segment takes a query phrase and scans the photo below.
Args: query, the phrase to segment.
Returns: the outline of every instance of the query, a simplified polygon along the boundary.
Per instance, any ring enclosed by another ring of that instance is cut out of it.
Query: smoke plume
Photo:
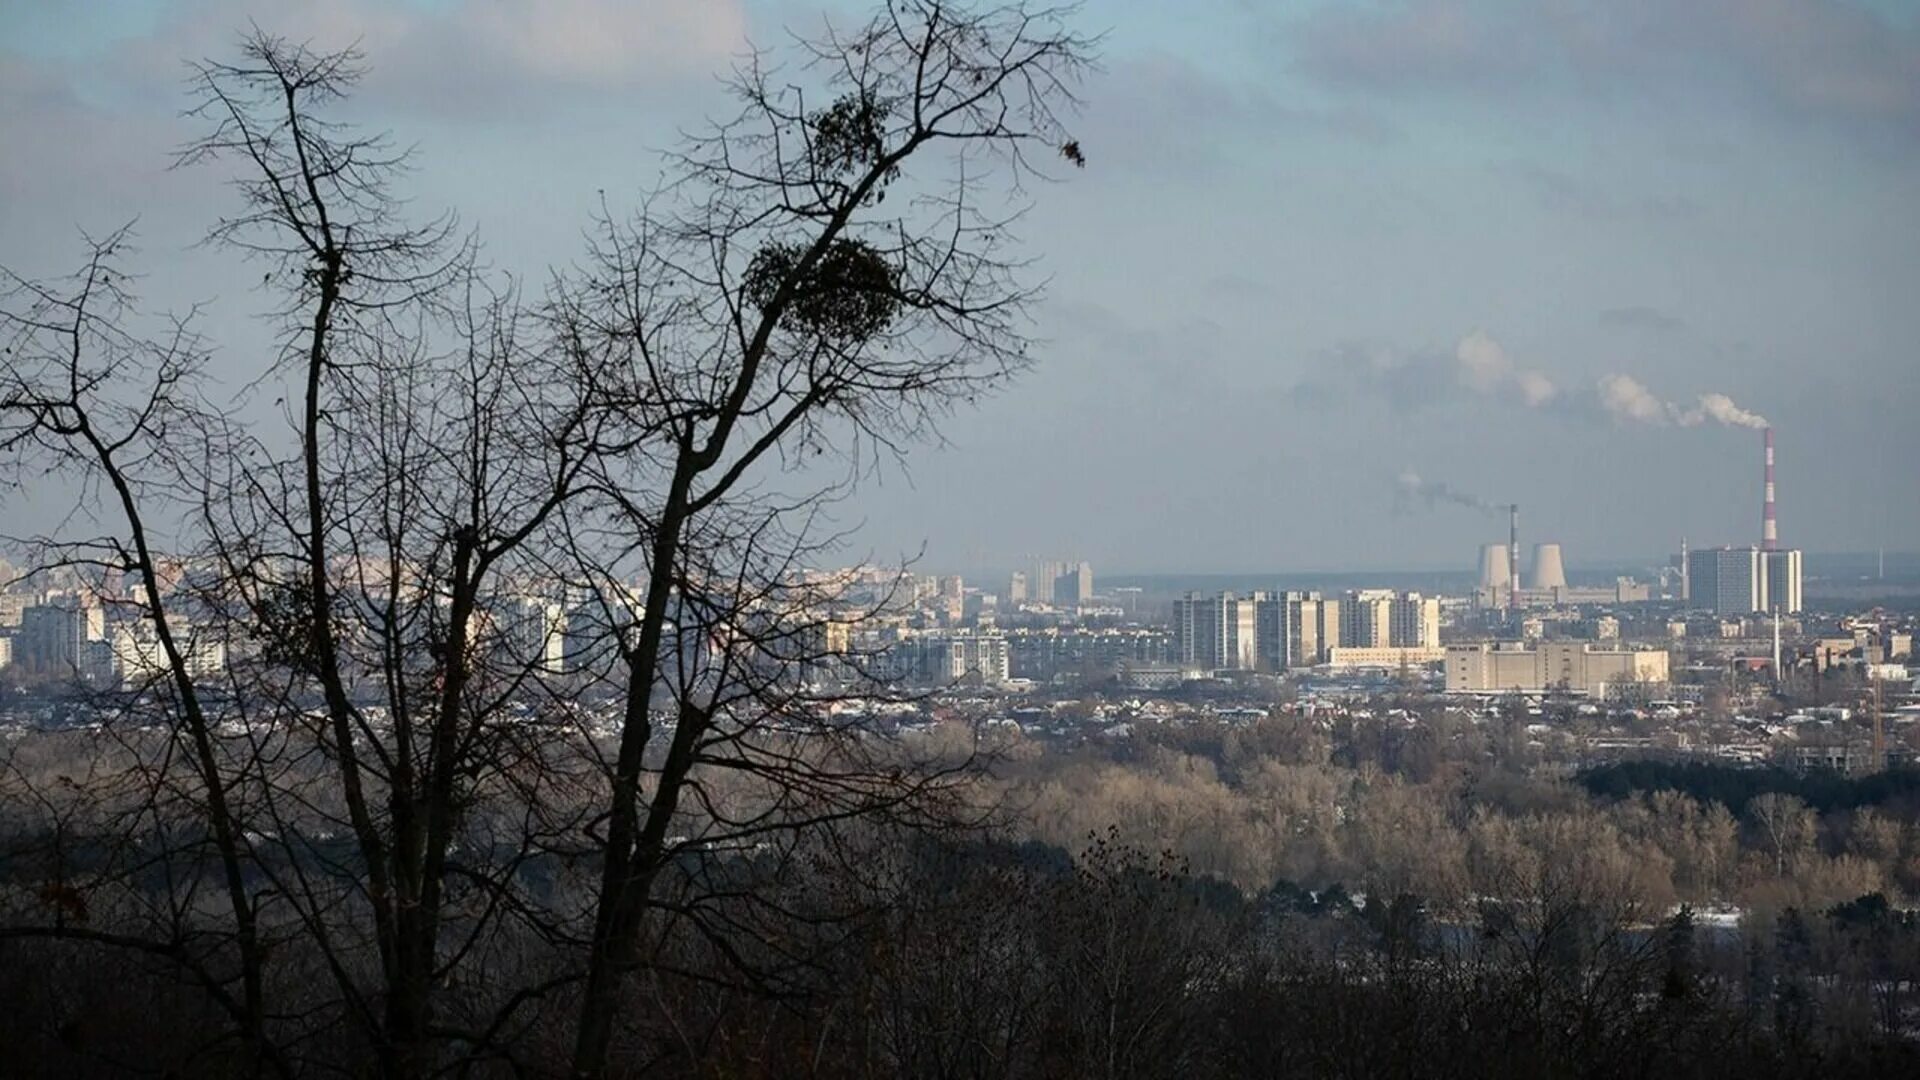
[[[1416,472],[1408,469],[1396,477],[1395,513],[1405,513],[1419,503],[1429,510],[1441,504],[1455,505],[1485,512],[1497,512],[1500,507],[1471,494],[1458,490],[1443,482],[1425,480]]]
[[[1682,406],[1660,398],[1631,376],[1616,373],[1603,376],[1597,386],[1598,399],[1603,410],[1616,421],[1662,426],[1670,425],[1690,427],[1713,423],[1725,426],[1759,429],[1769,425],[1764,416],[1742,409],[1727,395],[1715,392],[1701,395],[1693,406]]]

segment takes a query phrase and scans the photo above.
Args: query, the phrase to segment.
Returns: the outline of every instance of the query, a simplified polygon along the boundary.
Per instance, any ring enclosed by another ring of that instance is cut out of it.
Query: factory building
[[[1528,647],[1517,643],[1482,643],[1446,647],[1444,667],[1447,693],[1539,693],[1555,690],[1606,698],[1626,688],[1649,689],[1669,682],[1669,656],[1666,651],[1599,648],[1587,643],[1555,642]]]
[[[1390,669],[1418,667],[1443,662],[1447,650],[1436,646],[1405,646],[1401,647],[1337,647],[1331,650],[1324,663],[1335,671],[1348,671],[1366,669]]]

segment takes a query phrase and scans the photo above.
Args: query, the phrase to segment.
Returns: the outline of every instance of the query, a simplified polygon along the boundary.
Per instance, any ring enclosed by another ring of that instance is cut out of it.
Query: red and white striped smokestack
[[[1518,533],[1518,504],[1510,504],[1510,526],[1509,559],[1510,579],[1507,605],[1509,610],[1517,609],[1521,578],[1520,573]]]
[[[1762,533],[1762,549],[1769,552],[1776,550],[1778,541],[1775,502],[1774,449],[1773,429],[1769,426],[1763,430],[1764,462],[1764,491]]]

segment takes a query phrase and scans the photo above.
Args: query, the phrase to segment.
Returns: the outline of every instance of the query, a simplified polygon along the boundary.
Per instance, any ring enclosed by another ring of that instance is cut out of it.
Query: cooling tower
[[[1567,587],[1560,544],[1555,543],[1540,543],[1534,549],[1529,587],[1538,590],[1558,589]]]
[[[1509,563],[1509,550],[1507,544],[1494,543],[1483,545],[1480,555],[1479,587],[1483,589],[1506,589],[1509,585],[1511,569]]]

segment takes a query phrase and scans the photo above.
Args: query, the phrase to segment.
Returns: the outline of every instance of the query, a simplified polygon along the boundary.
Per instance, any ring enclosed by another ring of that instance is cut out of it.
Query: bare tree
[[[575,1072],[605,1074],[633,971],[671,965],[702,941],[718,976],[767,992],[813,963],[800,926],[830,927],[839,914],[777,886],[784,875],[886,830],[962,827],[980,819],[965,797],[973,756],[920,752],[845,704],[880,690],[844,629],[864,615],[840,582],[810,572],[841,540],[826,512],[874,463],[933,433],[935,420],[1024,368],[1024,309],[1035,294],[1010,231],[1040,160],[1083,162],[1057,120],[1089,55],[1058,11],[895,3],[855,31],[797,40],[800,68],[778,75],[757,55],[735,80],[743,111],[672,158],[673,179],[631,221],[604,214],[586,265],[529,306],[516,283],[484,276],[449,218],[409,223],[396,189],[407,155],[328,118],[360,76],[356,53],[321,53],[256,31],[233,61],[198,66],[194,114],[209,126],[180,162],[229,168],[241,207],[210,238],[264,264],[282,349],[246,392],[283,392],[291,439],[242,427],[200,402],[199,343],[183,320],[170,339],[137,340],[107,268],[124,237],[95,244],[87,272],[67,291],[13,278],[6,319],[32,364],[1,389],[8,459],[25,469],[51,458],[103,483],[120,518],[102,541],[54,548],[62,564],[133,573],[157,677],[125,694],[128,796],[73,796],[49,820],[131,814],[198,837],[149,856],[168,884],[147,890],[171,914],[133,934],[88,930],[98,941],[170,959],[225,1007],[252,1070],[295,1072],[320,1061],[411,1077],[494,1057],[514,1063],[555,1024],[570,1027]],[[25,920],[8,934],[74,937],[56,895],[51,919]],[[181,522],[176,564],[152,541],[152,518]],[[223,900],[202,902],[203,849],[211,850]],[[225,649],[225,666],[198,663],[189,634]]]
[[[1811,852],[1816,835],[1817,815],[1797,796],[1767,792],[1750,800],[1746,808],[1746,815],[1755,830],[1758,847],[1773,859],[1775,878],[1785,878],[1790,867],[1797,868],[1804,856]]]
[[[894,3],[857,31],[800,40],[804,78],[822,93],[788,82],[756,56],[736,76],[741,114],[694,141],[676,160],[678,181],[633,222],[608,221],[589,269],[563,286],[558,301],[566,341],[593,357],[616,357],[628,377],[609,382],[642,432],[630,453],[603,458],[609,530],[631,538],[644,574],[642,617],[625,652],[625,705],[611,762],[598,907],[574,1060],[579,1076],[605,1072],[622,977],[646,962],[642,929],[698,767],[749,763],[739,752],[766,717],[795,715],[757,692],[728,697],[737,675],[721,668],[693,694],[674,684],[664,659],[684,653],[668,636],[669,619],[722,580],[754,594],[753,540],[804,516],[843,481],[787,470],[785,490],[754,481],[766,467],[834,456],[855,476],[867,457],[923,436],[939,413],[996,386],[1026,365],[1021,315],[1032,294],[1009,243],[1016,207],[1003,194],[1045,159],[1082,160],[1057,118],[1087,60],[1087,43],[1063,28],[1060,11],[1011,6],[976,12],[925,0]],[[905,792],[857,769],[824,795],[829,818],[899,805]],[[651,707],[667,701],[672,732],[656,765],[647,756],[662,730]]]
[[[243,867],[245,852],[231,804],[232,785],[215,744],[214,722],[190,671],[187,630],[165,599],[158,539],[149,515],[179,496],[173,436],[198,428],[203,418],[188,387],[205,358],[189,317],[173,320],[159,337],[143,337],[133,325],[132,297],[122,259],[131,252],[131,228],[123,227],[101,238],[88,237],[86,262],[68,280],[48,283],[6,273],[0,304],[0,329],[6,333],[7,374],[0,384],[0,450],[16,468],[34,462],[102,495],[109,521],[117,514],[121,526],[85,540],[41,543],[43,566],[85,567],[135,577],[137,617],[150,629],[158,655],[145,689],[157,695],[170,718],[164,752],[179,754],[176,767],[152,776],[136,768],[134,808],[122,821],[146,839],[144,816],[160,831],[160,805],[178,797],[206,827],[204,841],[165,846],[163,856],[190,862],[208,853],[216,862],[229,925],[211,937],[234,946],[236,970],[229,974],[205,927],[176,908],[131,928],[93,929],[64,918],[87,910],[85,896],[65,883],[66,859],[57,852],[51,867],[53,920],[25,919],[0,931],[3,936],[77,938],[141,952],[174,963],[230,1014],[250,1059],[263,1057],[282,1072],[287,1064],[265,1037],[262,942]],[[92,785],[61,785],[78,799],[48,798],[27,781],[29,794],[56,817],[95,793]],[[16,768],[10,779],[27,780]]]

